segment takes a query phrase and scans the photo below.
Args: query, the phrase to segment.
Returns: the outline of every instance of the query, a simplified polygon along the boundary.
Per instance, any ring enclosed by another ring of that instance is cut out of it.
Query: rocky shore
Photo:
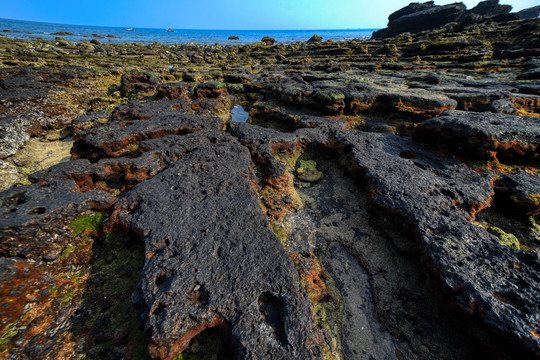
[[[227,46],[112,44],[89,42],[22,40],[0,37],[0,359],[535,359],[540,357],[540,22],[534,8],[520,15],[497,1],[485,1],[468,11],[462,3],[444,6],[413,3],[389,16],[389,27],[374,34],[374,40],[326,41],[315,35],[307,42],[284,45],[267,38],[256,44]],[[245,109],[247,122],[237,121],[236,113]]]

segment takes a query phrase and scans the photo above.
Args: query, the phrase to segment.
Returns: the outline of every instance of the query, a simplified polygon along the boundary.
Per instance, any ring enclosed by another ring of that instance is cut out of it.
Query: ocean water
[[[313,34],[317,34],[326,40],[340,41],[357,38],[369,38],[376,29],[334,30],[192,30],[174,29],[174,32],[167,32],[165,27],[161,29],[136,28],[132,31],[127,31],[123,28],[57,24],[5,19],[0,18],[0,36],[28,39],[38,39],[53,40],[57,35],[51,34],[62,31],[73,33],[73,35],[61,35],[66,39],[77,43],[84,40],[90,40],[94,38],[93,33],[105,38],[98,38],[101,42],[122,43],[136,42],[146,44],[157,42],[165,44],[185,43],[210,44],[218,43],[222,45],[231,44],[247,44],[256,42],[265,36],[271,36],[281,43],[288,43],[308,40]],[[238,36],[241,40],[228,40],[229,36]],[[111,35],[115,37],[105,37]]]

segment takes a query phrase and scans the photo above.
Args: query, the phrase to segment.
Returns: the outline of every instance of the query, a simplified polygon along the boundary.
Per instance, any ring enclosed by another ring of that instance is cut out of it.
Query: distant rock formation
[[[520,11],[517,13],[520,17],[520,19],[527,19],[538,18],[540,15],[540,5],[529,8],[525,9],[524,9]]]
[[[308,40],[307,41],[307,42],[312,43],[320,43],[322,41],[322,37],[316,34],[315,34]]]
[[[453,22],[470,24],[480,22],[489,19],[496,21],[506,21],[520,19],[517,14],[510,13],[512,6],[508,5],[500,5],[498,0],[487,0],[481,2],[475,7],[468,11],[463,3],[455,3],[442,6],[434,5],[434,1],[430,1],[423,3],[412,3],[390,15],[387,28],[376,31],[371,38],[376,39],[380,39],[393,37],[405,32],[416,33],[423,31],[436,29]],[[534,14],[534,9],[530,14]]]
[[[265,43],[267,45],[273,45],[276,41],[275,39],[269,36],[266,36],[261,39],[261,42]]]

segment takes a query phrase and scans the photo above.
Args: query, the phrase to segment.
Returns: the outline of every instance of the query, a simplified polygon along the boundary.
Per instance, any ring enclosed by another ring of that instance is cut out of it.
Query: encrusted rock
[[[79,153],[85,157],[94,158],[103,156],[108,157],[118,157],[126,154],[138,152],[138,142],[142,140],[174,134],[185,134],[209,128],[219,129],[224,125],[221,119],[213,117],[205,117],[189,114],[184,114],[172,111],[155,115],[147,120],[119,121],[112,122],[92,129],[84,130],[77,134],[75,145],[75,153]]]
[[[471,158],[491,160],[496,159],[503,161],[523,163],[529,161],[534,161],[540,158],[540,119],[533,117],[525,117],[501,114],[478,113],[454,110],[445,112],[439,117],[428,120],[419,125],[413,134],[413,138],[418,141],[446,151],[451,154],[457,154]]]
[[[79,192],[76,183],[72,180],[57,180],[47,183],[41,183],[18,187],[14,187],[0,194],[0,236],[3,240],[0,244],[0,253],[4,256],[19,256],[24,258],[39,259],[52,251],[57,251],[58,246],[64,246],[69,239],[64,236],[57,236],[60,229],[84,211],[89,210],[99,210],[110,207],[114,202],[114,198],[104,191],[92,191],[84,193]]]
[[[221,136],[215,143],[203,148],[197,146],[201,138],[217,135],[210,132],[200,132],[182,137],[178,141],[193,149],[181,161],[151,179],[137,186],[119,204],[113,218],[127,228],[144,238],[146,245],[146,260],[137,300],[143,309],[143,317],[152,355],[168,360],[183,351],[194,336],[210,328],[220,329],[231,338],[231,345],[239,358],[305,359],[322,358],[321,337],[313,322],[309,302],[301,286],[291,260],[269,228],[250,183],[252,165],[249,152],[229,136]]]

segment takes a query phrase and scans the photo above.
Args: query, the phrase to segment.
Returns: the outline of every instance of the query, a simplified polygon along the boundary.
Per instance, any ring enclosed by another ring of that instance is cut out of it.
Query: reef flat
[[[55,41],[0,39],[0,358],[14,359],[532,359],[540,355],[540,19],[512,13],[496,1],[484,1],[475,8],[414,3],[390,16],[389,27],[376,33],[373,40],[325,41],[316,35],[306,42],[283,45],[270,38],[248,45],[176,45],[106,44],[96,39],[75,44],[59,36]],[[430,28],[411,27],[420,20],[435,18],[444,23],[421,22]]]

